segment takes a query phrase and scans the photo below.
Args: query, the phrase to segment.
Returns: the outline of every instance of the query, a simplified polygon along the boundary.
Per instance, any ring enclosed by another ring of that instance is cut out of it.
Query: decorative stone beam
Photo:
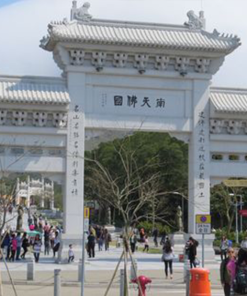
[[[241,135],[247,135],[247,120],[226,119],[210,119],[210,133],[213,134],[222,134]]]

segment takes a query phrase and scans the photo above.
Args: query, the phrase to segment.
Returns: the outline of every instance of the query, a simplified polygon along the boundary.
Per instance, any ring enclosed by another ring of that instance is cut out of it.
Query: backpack
[[[247,292],[247,270],[245,269],[239,269],[238,271],[237,269],[236,277],[234,283],[234,290],[235,292],[240,294],[241,295],[245,295]]]
[[[199,242],[196,240],[194,240],[194,243],[197,248],[199,246]]]

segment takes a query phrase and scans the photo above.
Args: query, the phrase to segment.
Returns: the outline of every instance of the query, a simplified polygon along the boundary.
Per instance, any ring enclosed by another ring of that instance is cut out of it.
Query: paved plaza
[[[40,262],[35,265],[35,281],[27,281],[27,263],[22,261],[12,263],[8,263],[9,268],[19,296],[29,296],[33,295],[38,296],[54,296],[53,286],[54,280],[54,269],[60,269],[62,285],[61,292],[61,296],[69,295],[70,291],[75,296],[80,295],[80,284],[78,280],[78,261],[71,264],[55,264],[53,258],[42,256]],[[164,275],[163,264],[161,261],[161,254],[149,254],[140,252],[136,252],[135,257],[138,263],[138,271],[139,275],[144,275],[152,279],[152,284],[149,286],[147,295],[153,296],[156,295],[185,295],[185,285],[183,282],[183,264],[175,260],[174,265],[174,278],[171,280],[166,280]],[[104,295],[107,287],[122,251],[121,248],[117,249],[112,246],[109,252],[104,251],[96,252],[96,258],[88,259],[86,263],[85,295]],[[220,262],[217,256],[214,264],[206,264],[206,268],[210,269],[210,278],[212,286],[213,296],[223,295],[219,280],[219,268]],[[1,267],[3,276],[4,290],[8,296],[14,296],[6,270],[2,262]],[[119,295],[119,271],[108,296]],[[130,291],[133,296],[138,294],[134,285],[130,285]],[[123,268],[122,264],[119,268]]]

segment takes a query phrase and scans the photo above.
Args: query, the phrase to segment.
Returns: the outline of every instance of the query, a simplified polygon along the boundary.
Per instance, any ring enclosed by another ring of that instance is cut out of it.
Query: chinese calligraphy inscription
[[[83,124],[81,116],[82,116],[78,105],[77,104],[71,114],[70,129],[70,138],[69,136],[70,142],[70,163],[69,170],[70,181],[71,179],[69,186],[70,190],[69,194],[73,197],[74,196],[75,197],[79,196],[80,192],[79,186],[80,184],[80,180],[83,178],[81,168],[80,162],[83,160],[80,157],[82,149],[83,138],[83,134],[81,134],[83,130],[82,124]]]
[[[205,184],[205,167],[206,157],[205,152],[206,154],[205,143],[205,133],[206,135],[205,126],[205,115],[204,111],[200,111],[198,115],[198,130],[197,128],[198,135],[198,152],[199,168],[198,166],[199,174],[199,179],[198,183],[199,193],[199,198],[204,198],[205,196],[204,192]]]
[[[134,108],[138,107],[145,108],[165,108],[166,106],[166,100],[163,98],[158,98],[154,99],[147,96],[141,97],[142,96],[132,95],[125,95],[127,96],[119,95],[114,95],[113,100],[114,106],[120,107],[121,106],[126,106]],[[103,97],[102,100],[103,102]]]

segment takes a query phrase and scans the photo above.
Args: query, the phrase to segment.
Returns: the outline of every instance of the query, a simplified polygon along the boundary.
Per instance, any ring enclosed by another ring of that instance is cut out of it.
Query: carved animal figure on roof
[[[198,16],[193,12],[195,11],[191,10],[187,13],[187,15],[189,19],[189,21],[184,24],[190,27],[190,28],[197,29],[202,29],[204,26],[204,20],[201,13],[200,12],[200,16]]]
[[[89,2],[85,2],[82,7],[78,8],[74,15],[74,18],[78,20],[85,21],[87,21],[91,19],[93,17],[88,13],[89,7],[90,9],[90,4]]]

